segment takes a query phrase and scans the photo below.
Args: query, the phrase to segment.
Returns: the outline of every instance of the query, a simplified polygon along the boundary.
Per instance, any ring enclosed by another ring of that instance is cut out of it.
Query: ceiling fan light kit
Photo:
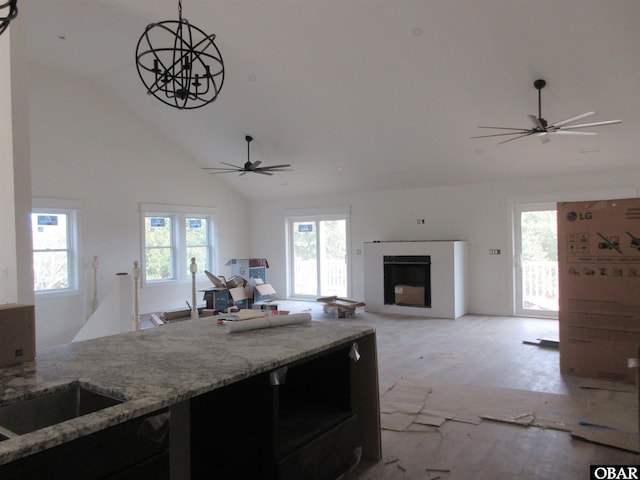
[[[146,88],[148,94],[154,96],[163,103],[179,109],[193,109],[201,107],[216,100],[224,82],[225,71],[222,57],[218,48],[215,44],[215,34],[208,35],[182,17],[182,3],[178,1],[179,17],[177,21],[169,20],[149,24],[140,38],[136,50],[136,64],[139,76]]]
[[[501,144],[506,143],[521,138],[533,135],[537,135],[543,143],[549,143],[549,134],[579,135],[588,136],[597,135],[596,132],[581,131],[582,128],[588,128],[621,123],[621,120],[612,120],[579,124],[574,123],[597,113],[593,111],[587,112],[549,125],[547,121],[542,117],[541,102],[541,91],[546,85],[546,81],[541,78],[533,82],[534,87],[538,92],[538,116],[532,115],[527,115],[534,126],[528,129],[524,128],[481,126],[477,128],[503,130],[508,130],[511,132],[500,133],[470,137],[471,139],[504,136],[513,136],[498,143]]]
[[[234,173],[239,172],[240,176],[241,176],[247,173],[254,173],[271,176],[276,172],[281,172],[290,171],[291,164],[284,164],[268,166],[260,166],[262,161],[250,162],[250,144],[253,139],[254,138],[248,135],[244,138],[247,142],[247,160],[243,166],[239,166],[224,162],[219,162],[222,164],[227,166],[225,167],[203,167],[204,170],[216,170],[214,171],[208,172],[212,174],[229,173]]]

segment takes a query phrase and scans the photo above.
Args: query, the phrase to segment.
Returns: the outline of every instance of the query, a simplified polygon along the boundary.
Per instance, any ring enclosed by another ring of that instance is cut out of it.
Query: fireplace
[[[427,308],[431,308],[431,257],[427,255],[383,255],[384,275],[384,305],[400,305]]]
[[[363,269],[365,310],[369,312],[412,315],[428,318],[458,318],[468,312],[467,288],[467,246],[465,241],[453,240],[419,241],[384,241],[364,242],[363,247]],[[420,288],[424,288],[424,296],[419,306],[414,304],[414,300],[421,295]],[[396,302],[396,293],[400,296]]]

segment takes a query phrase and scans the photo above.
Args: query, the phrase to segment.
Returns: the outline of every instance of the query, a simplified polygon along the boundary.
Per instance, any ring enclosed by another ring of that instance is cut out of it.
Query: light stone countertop
[[[277,368],[297,360],[374,333],[371,327],[315,321],[303,324],[229,334],[211,317],[164,325],[160,327],[42,349],[33,361],[0,369],[0,406],[43,395],[74,382],[78,382],[100,392],[122,399],[124,403],[7,440],[0,442],[0,465],[146,414],[254,375]]]

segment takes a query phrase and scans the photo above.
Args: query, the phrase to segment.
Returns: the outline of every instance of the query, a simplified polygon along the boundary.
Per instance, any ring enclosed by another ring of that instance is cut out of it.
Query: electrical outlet
[[[490,255],[499,255],[501,254],[501,250],[499,249],[490,249]]]

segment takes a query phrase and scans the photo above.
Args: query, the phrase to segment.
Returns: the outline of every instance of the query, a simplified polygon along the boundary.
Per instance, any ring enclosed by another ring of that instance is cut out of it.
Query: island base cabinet
[[[354,414],[349,418],[282,459],[277,463],[277,480],[299,480],[303,478],[318,480],[334,480],[358,463],[361,449],[357,447],[357,418]]]
[[[147,420],[158,415],[168,415],[163,411],[126,422],[9,463],[0,467],[0,480],[68,480],[72,479],[95,480],[169,480],[169,436],[166,430],[150,432],[147,426]]]
[[[267,374],[261,374],[240,381],[191,399],[190,406],[191,423],[190,427],[191,479],[223,480],[234,479],[248,480],[252,479],[268,480],[273,478],[274,465],[272,461],[273,441],[273,403]]]
[[[353,344],[349,343],[293,362],[277,369],[245,379],[191,399],[190,404],[190,451],[192,479],[293,480],[309,479],[318,480],[333,480],[357,464],[363,451],[361,418],[378,428],[372,435],[379,440],[379,417],[377,403],[377,371],[373,365],[372,382],[362,382],[352,354]],[[372,405],[373,416],[359,405],[358,396],[351,393],[354,388],[364,391]],[[378,447],[368,457],[378,458]],[[370,383],[373,388],[366,388],[365,383]]]

